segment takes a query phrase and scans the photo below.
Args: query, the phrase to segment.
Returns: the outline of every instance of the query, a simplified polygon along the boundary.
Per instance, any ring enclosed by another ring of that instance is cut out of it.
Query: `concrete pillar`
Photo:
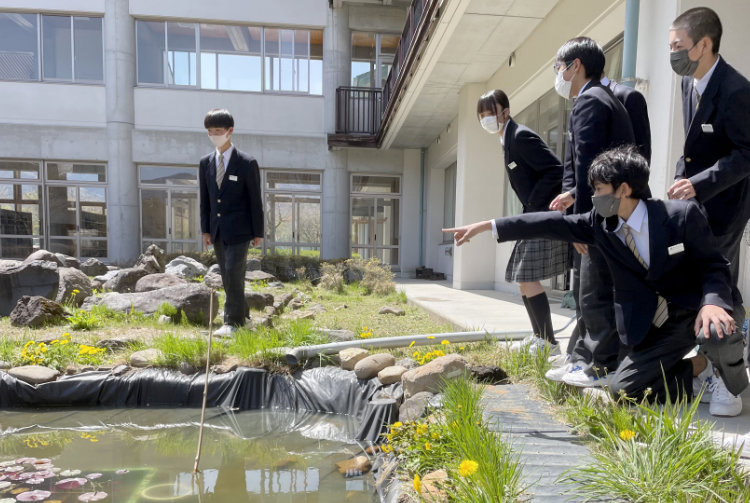
[[[129,14],[129,2],[121,0],[106,0],[104,20],[105,76],[107,141],[107,173],[108,189],[107,194],[108,216],[108,257],[112,262],[122,265],[130,264],[139,256],[140,225],[136,166],[133,161],[134,93],[136,73],[134,20]]]
[[[402,196],[401,200],[399,237],[400,251],[400,263],[401,277],[415,277],[415,268],[422,264],[422,259],[419,255],[420,237],[420,219],[422,215],[420,204],[420,175],[421,153],[419,149],[403,149],[403,155]]]
[[[346,150],[330,151],[328,164],[324,173],[322,211],[322,234],[324,238],[321,244],[321,258],[326,259],[350,257],[349,238],[349,177]],[[323,84],[323,92],[325,103],[325,132],[330,133],[335,132],[336,97],[336,88],[349,85],[350,81],[351,47],[351,31],[349,27],[349,7],[335,4],[328,11],[327,27],[324,31]]]
[[[502,151],[499,146],[497,137],[490,135],[483,131],[476,118],[476,103],[479,96],[486,90],[483,84],[467,84],[462,89],[459,96],[457,154],[456,207],[456,226],[502,216],[503,198]],[[494,289],[496,244],[490,233],[486,233],[454,249],[453,287],[459,289]]]

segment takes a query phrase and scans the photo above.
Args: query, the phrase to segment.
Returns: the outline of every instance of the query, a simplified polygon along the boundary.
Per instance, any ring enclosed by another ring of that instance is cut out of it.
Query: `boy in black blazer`
[[[456,243],[460,246],[478,233],[492,230],[499,241],[537,237],[581,242],[598,247],[611,270],[615,287],[615,317],[620,338],[629,351],[609,380],[610,391],[617,397],[620,393],[639,399],[648,395],[660,401],[693,394],[693,377],[710,372],[708,361],[702,355],[683,359],[696,345],[696,335],[713,324],[717,336],[723,338],[733,336],[737,327],[731,315],[732,303],[728,263],[718,250],[704,214],[698,206],[690,202],[646,199],[649,171],[647,161],[632,147],[622,147],[603,153],[593,161],[587,178],[594,190],[593,209],[585,214],[563,215],[558,212],[535,213],[486,221],[443,231],[455,233]],[[737,393],[747,386],[747,376],[720,367],[721,376],[726,385]]]
[[[254,158],[236,149],[231,142],[234,124],[233,116],[226,109],[215,109],[208,112],[204,120],[204,125],[216,150],[200,159],[199,168],[200,207],[202,239],[205,249],[213,244],[221,274],[226,296],[224,312],[224,325],[214,333],[218,336],[228,336],[234,333],[238,327],[242,327],[248,312],[244,292],[248,246],[258,246],[262,241],[264,232],[263,211],[258,163]]]

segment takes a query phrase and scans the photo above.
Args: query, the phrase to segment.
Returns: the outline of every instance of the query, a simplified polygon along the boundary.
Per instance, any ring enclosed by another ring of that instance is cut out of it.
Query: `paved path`
[[[488,388],[487,397],[495,410],[486,412],[493,418],[497,418],[499,428],[506,430],[500,423],[506,421],[513,426],[514,436],[525,447],[522,460],[528,467],[527,481],[532,482],[537,479],[534,501],[562,501],[559,491],[550,481],[567,468],[582,461],[580,448],[584,450],[569,433],[565,425],[556,422],[549,414],[547,404],[539,399],[532,399],[520,386],[497,386]],[[455,325],[460,330],[508,330],[529,331],[530,325],[520,295],[488,290],[454,290],[448,281],[433,281],[406,279],[397,279],[397,288],[406,294],[408,301]],[[717,441],[730,446],[744,446],[741,457],[750,462],[750,386],[743,394],[743,411],[739,416],[732,418],[718,418],[710,415],[707,404],[699,405],[699,416],[704,420],[714,422],[714,433]],[[551,299],[552,321],[556,329],[565,325],[574,311],[560,306],[560,300]],[[565,348],[573,328],[572,323],[568,328],[557,334],[561,347]],[[529,420],[526,429],[522,428],[524,416]],[[554,452],[556,456],[548,456],[547,452]],[[547,437],[548,431],[552,435],[551,439]]]

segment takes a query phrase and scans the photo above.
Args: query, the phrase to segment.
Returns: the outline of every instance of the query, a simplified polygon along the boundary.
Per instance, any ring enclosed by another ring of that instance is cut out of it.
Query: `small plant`
[[[366,326],[363,326],[361,330],[359,332],[359,337],[363,339],[365,339],[372,338],[373,334],[373,333],[372,329]]]
[[[66,332],[59,338],[48,343],[31,340],[27,341],[21,351],[20,359],[23,364],[40,365],[61,369],[72,363],[87,365],[98,365],[102,363],[105,348],[99,348],[83,344],[72,343],[70,334]]]
[[[200,367],[205,366],[207,350],[207,340],[203,338],[187,338],[181,337],[173,333],[168,333],[154,339],[153,345],[162,352],[163,356],[160,362],[163,365],[172,368],[176,368],[183,362],[189,363],[195,367]],[[211,363],[217,363],[221,361],[225,355],[225,344],[221,341],[216,340],[212,342]]]
[[[68,318],[68,322],[73,330],[91,330],[99,327],[102,322],[101,318],[91,311],[87,311],[76,307]]]
[[[344,293],[344,264],[340,262],[335,264],[329,263],[321,263],[321,276],[319,286],[327,290],[334,291],[338,293]]]
[[[378,259],[374,258],[364,261],[363,276],[360,285],[368,295],[373,293],[380,296],[384,296],[395,292],[395,284],[393,281],[394,275],[389,266],[385,265],[381,265]]]
[[[167,302],[162,302],[157,308],[153,316],[157,319],[162,316],[168,316],[173,324],[179,321],[181,317],[179,316],[181,312],[176,307],[172,305]]]

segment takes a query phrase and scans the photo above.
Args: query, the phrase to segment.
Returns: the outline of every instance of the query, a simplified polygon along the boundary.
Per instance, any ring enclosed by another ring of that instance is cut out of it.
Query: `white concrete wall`
[[[419,238],[421,217],[420,200],[421,174],[420,176],[421,152],[417,149],[402,149],[403,159],[403,171],[401,188],[402,192],[400,207],[401,224],[399,228],[400,258],[400,269],[402,277],[414,277],[416,268],[422,264],[419,255],[420,240]]]
[[[2,123],[90,127],[105,127],[105,91],[103,85],[86,85],[55,83],[27,82],[1,82],[0,103],[1,117]]]
[[[351,30],[382,33],[401,33],[405,26],[406,10],[398,7],[388,7],[373,5],[353,4],[348,6],[349,12],[349,26]]]
[[[326,17],[329,9],[327,0],[272,0],[224,0],[216,2],[175,0],[130,0],[130,14],[136,17],[149,17],[198,20],[208,20],[212,22],[235,23],[246,23],[268,25],[287,26],[326,27]]]
[[[65,3],[58,0],[4,0],[0,7],[3,11],[24,12],[72,13],[83,14],[103,14],[105,9],[104,6],[104,0],[65,0]]]

